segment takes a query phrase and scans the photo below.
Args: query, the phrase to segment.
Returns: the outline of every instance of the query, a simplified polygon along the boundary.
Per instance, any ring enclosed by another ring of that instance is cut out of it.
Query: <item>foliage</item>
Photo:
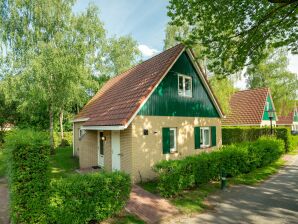
[[[221,175],[233,177],[242,173],[247,173],[257,168],[265,166],[278,159],[284,151],[284,143],[280,140],[268,137],[263,137],[252,143],[245,143],[223,147],[223,148],[217,151],[213,151],[210,153],[204,153],[194,156],[186,157],[185,159],[179,160],[162,161],[155,165],[154,169],[158,174],[158,189],[161,195],[168,197],[175,195],[186,189],[192,188],[207,183],[212,180],[218,180]]]
[[[46,223],[48,209],[47,207],[49,194],[49,156],[50,148],[48,142],[48,137],[45,133],[28,130],[14,130],[5,137],[5,148],[8,152],[8,156],[7,160],[10,198],[10,211],[12,223]]]
[[[116,172],[112,173],[98,173],[83,175],[78,174],[56,180],[51,183],[53,194],[50,200],[51,213],[50,216],[50,223],[59,223],[63,224],[74,223],[88,223],[92,221],[101,221],[119,212],[124,206],[129,197],[131,186],[130,179],[128,175],[121,173]]]
[[[234,86],[233,80],[232,80],[228,78],[219,79],[215,76],[214,76],[208,80],[216,97],[219,102],[221,107],[225,114],[230,112],[230,106],[229,104],[231,96],[236,92],[236,88]]]
[[[222,130],[222,139],[223,145],[238,143],[245,142],[247,141],[250,142],[257,140],[259,137],[264,136],[269,136],[271,131],[270,128],[248,127],[223,127]],[[291,151],[293,148],[291,141],[291,134],[289,129],[288,128],[284,128],[278,127],[279,128],[274,128],[274,134],[278,139],[282,139],[284,141],[285,147],[286,152]]]
[[[72,134],[73,136],[73,132],[71,131],[67,132],[64,132],[64,139],[65,143],[64,141],[65,145],[63,146],[68,146],[72,145],[73,138]],[[62,142],[60,137],[60,133],[59,132],[55,132],[54,135],[55,148],[56,147],[57,147],[61,146]]]
[[[240,70],[246,65],[251,63],[256,64],[264,57],[264,49],[275,47],[285,46],[294,53],[297,53],[297,25],[296,21],[298,2],[297,0],[289,1],[283,0],[277,1],[273,0],[265,1],[246,0],[222,1],[221,2],[208,0],[202,1],[196,0],[192,1],[184,0],[171,0],[168,9],[168,15],[171,19],[171,24],[178,26],[182,26],[186,23],[191,28],[183,41],[188,45],[192,45],[199,44],[204,47],[202,50],[202,54],[207,56],[212,62],[207,65],[217,74],[224,75],[228,75]]]
[[[56,153],[50,157],[51,174],[52,178],[55,178],[66,177],[70,175],[75,173],[75,170],[79,168],[79,162],[77,157],[73,157],[72,153],[72,147],[59,147],[57,148],[56,149]]]
[[[53,133],[56,117],[60,117],[60,130],[63,134],[64,112],[68,115],[76,113],[98,89],[101,84],[97,82],[105,81],[107,77],[134,64],[140,53],[137,47],[137,43],[130,37],[124,37],[107,39],[103,24],[98,17],[98,9],[91,4],[83,13],[74,14],[72,10],[75,0],[55,0],[50,2],[44,0],[32,1],[10,1],[2,0],[0,4],[1,17],[0,22],[0,32],[1,50],[7,53],[1,55],[0,62],[1,83],[5,82],[5,101],[10,102],[6,107],[12,104],[19,113],[20,119],[16,122],[23,121],[43,129],[50,128],[51,145],[54,149]],[[99,76],[105,76],[104,81]]]
[[[284,165],[285,161],[281,159],[280,159],[264,167],[258,168],[249,173],[237,175],[237,176],[230,179],[228,180],[229,184],[240,184],[251,185],[259,183],[267,179],[273,174],[277,173],[278,170]]]
[[[298,88],[298,79],[297,74],[288,71],[287,69],[288,63],[287,52],[279,50],[274,53],[270,52],[269,56],[261,61],[258,65],[252,65],[248,66],[246,73],[247,81],[247,87],[252,89],[257,88],[264,87],[268,87],[270,88],[275,107],[278,113],[282,115],[287,115],[293,108],[294,103],[296,98],[296,91]]]
[[[117,215],[117,216],[112,218],[110,222],[107,223],[114,224],[145,224],[145,222],[141,220],[137,217],[133,215],[126,213],[124,214]]]
[[[7,154],[4,150],[4,149],[1,148],[1,145],[0,147],[0,179],[6,176],[6,169],[7,171],[6,166],[7,166],[6,164],[6,160]]]

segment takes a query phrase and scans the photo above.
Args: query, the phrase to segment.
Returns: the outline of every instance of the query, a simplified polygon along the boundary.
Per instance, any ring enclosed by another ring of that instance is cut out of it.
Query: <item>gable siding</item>
[[[298,122],[298,111],[296,110],[294,110],[294,116],[293,120],[294,122]]]
[[[264,106],[263,120],[270,120],[269,118],[269,114],[268,114],[266,106],[267,102],[269,102],[269,106],[270,110],[273,110],[273,106],[271,98],[269,94],[268,94],[266,99],[265,108]],[[275,121],[276,119],[275,118],[275,114],[273,120]]]
[[[197,117],[214,117],[218,118],[219,115],[208,94],[197,74],[195,69],[186,53],[183,53],[159,85],[155,90],[148,100],[143,106],[137,115],[152,116],[174,116]],[[186,75],[193,77],[192,78],[193,97],[184,97],[178,95],[178,73]]]

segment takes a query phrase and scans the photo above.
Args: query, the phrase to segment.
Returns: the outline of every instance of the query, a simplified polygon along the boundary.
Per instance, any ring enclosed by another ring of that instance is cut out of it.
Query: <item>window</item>
[[[178,75],[178,95],[189,97],[192,97],[192,78],[189,76],[182,75]]]
[[[270,107],[269,106],[269,102],[266,102],[266,111],[269,111]]]
[[[170,152],[175,152],[177,151],[176,144],[176,128],[170,128]]]
[[[200,130],[200,143],[201,147],[209,147],[210,145],[210,127],[201,127]]]
[[[80,139],[85,135],[86,131],[86,130],[80,128],[79,131],[79,139]]]

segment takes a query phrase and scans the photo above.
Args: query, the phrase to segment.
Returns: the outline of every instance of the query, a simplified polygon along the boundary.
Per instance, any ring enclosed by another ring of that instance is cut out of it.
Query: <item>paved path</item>
[[[0,224],[7,224],[9,223],[8,218],[8,189],[7,184],[5,179],[0,179]]]
[[[141,187],[134,185],[131,192],[130,199],[125,209],[129,212],[136,215],[147,223],[160,223],[162,219],[164,220],[170,217],[174,216],[178,214],[178,210],[173,206],[166,200],[142,189]]]
[[[230,224],[234,223],[273,224],[290,224],[298,223],[298,155],[295,155],[288,162],[289,164],[284,168],[280,170],[278,174],[261,184],[256,186],[236,186],[229,189],[228,190],[210,198],[211,204],[215,205],[214,211],[208,212],[190,217],[181,217],[174,219],[166,223],[183,223],[187,224],[206,223]]]

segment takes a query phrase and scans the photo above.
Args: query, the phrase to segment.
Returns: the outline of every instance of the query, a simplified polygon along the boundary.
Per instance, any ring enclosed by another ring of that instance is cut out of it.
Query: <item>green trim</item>
[[[273,110],[273,104],[270,96],[268,93],[266,100],[265,106],[264,107],[263,120],[270,120],[269,117],[268,110],[267,110],[268,108],[265,107],[267,107],[267,103],[268,101],[269,105],[269,110]],[[274,113],[273,121],[277,120],[276,119],[275,115]]]
[[[212,145],[212,146],[216,146],[217,145],[216,142],[216,126],[211,126],[211,137],[212,143],[211,141]]]
[[[200,149],[200,127],[194,127],[194,137],[195,145],[195,149]]]
[[[194,67],[190,59],[186,53],[183,53],[178,59],[168,73],[153,92],[149,99],[147,101],[142,107],[137,115],[150,116],[169,116],[192,117],[220,117],[213,102],[210,97]],[[192,97],[182,96],[178,94],[178,74],[182,74],[192,78]]]
[[[170,153],[170,128],[162,128],[162,140],[163,154],[167,154]]]

